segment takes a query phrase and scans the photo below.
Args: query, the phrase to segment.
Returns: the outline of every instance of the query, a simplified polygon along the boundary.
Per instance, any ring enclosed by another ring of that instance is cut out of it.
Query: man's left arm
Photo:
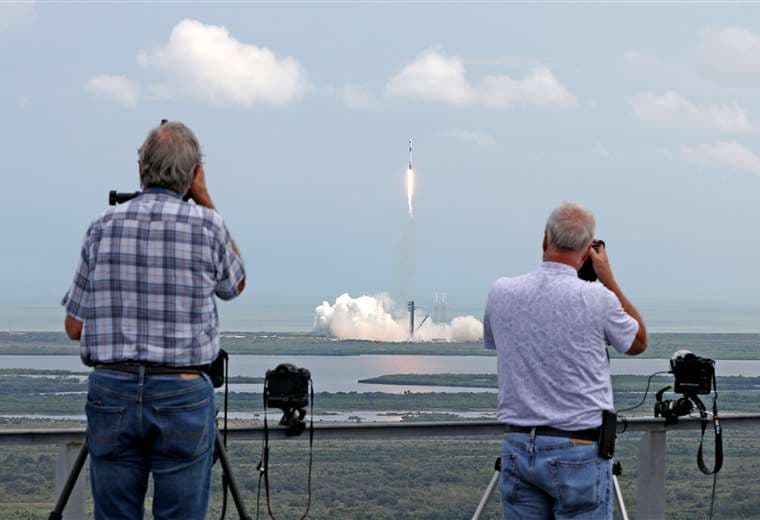
[[[486,307],[483,322],[483,341],[485,349],[495,350],[496,346],[490,321],[490,296],[486,305]]]
[[[64,329],[70,339],[75,340],[80,340],[83,327],[84,321],[88,318],[91,311],[91,298],[89,290],[90,263],[88,246],[91,228],[85,237],[81,248],[79,262],[71,285],[61,302],[66,311],[64,323]]]

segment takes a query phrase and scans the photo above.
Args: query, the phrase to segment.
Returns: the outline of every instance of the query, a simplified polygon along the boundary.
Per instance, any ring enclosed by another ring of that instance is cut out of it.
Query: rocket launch
[[[412,139],[409,139],[409,161],[406,173],[406,191],[408,206],[408,210],[410,218],[413,218],[414,214],[413,209],[413,202],[415,186],[415,175],[413,167],[413,152]]]

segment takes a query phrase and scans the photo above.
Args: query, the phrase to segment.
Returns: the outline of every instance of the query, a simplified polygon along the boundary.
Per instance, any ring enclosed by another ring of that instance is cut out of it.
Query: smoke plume
[[[418,314],[417,323],[422,323],[415,332],[414,337],[410,337],[408,317],[387,294],[372,296],[364,295],[354,299],[349,294],[341,294],[332,305],[326,301],[316,307],[313,331],[315,334],[344,339],[396,342],[417,341],[436,341],[463,342],[478,341],[482,339],[483,329],[482,323],[473,316],[462,316],[454,318],[450,323],[433,322],[429,318],[423,322],[426,313]]]

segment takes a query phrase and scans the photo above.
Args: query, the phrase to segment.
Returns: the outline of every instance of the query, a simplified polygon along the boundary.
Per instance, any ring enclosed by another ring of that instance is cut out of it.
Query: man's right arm
[[[646,350],[648,338],[645,324],[641,316],[637,310],[624,294],[614,277],[610,266],[605,247],[602,245],[598,252],[592,248],[591,255],[594,269],[597,274],[599,281],[616,296],[626,314],[638,323],[638,329],[629,348],[624,353],[628,355],[637,355],[642,353]]]

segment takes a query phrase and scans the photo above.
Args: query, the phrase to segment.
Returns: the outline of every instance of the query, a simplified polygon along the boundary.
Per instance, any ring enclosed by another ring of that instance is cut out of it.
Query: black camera
[[[674,353],[670,361],[671,368],[670,372],[674,375],[674,392],[684,396],[674,400],[663,400],[663,394],[672,388],[668,386],[657,392],[654,413],[655,417],[664,417],[667,425],[678,423],[678,417],[687,416],[694,410],[695,406],[704,411],[704,406],[697,396],[710,394],[713,389],[713,385],[715,381],[715,360],[700,357],[687,350],[681,350]]]
[[[654,413],[655,417],[660,417],[664,418],[666,426],[678,424],[679,417],[689,416],[695,409],[699,414],[701,421],[701,434],[699,446],[697,453],[697,466],[704,475],[716,474],[720,471],[723,461],[722,436],[717,403],[718,394],[714,360],[700,357],[687,350],[682,350],[674,353],[670,361],[671,372],[674,376],[674,392],[683,395],[677,399],[663,400],[663,394],[672,388],[668,386],[657,392]],[[711,417],[715,434],[715,460],[712,470],[705,465],[703,457],[703,444],[706,428]],[[713,393],[712,413],[709,412],[699,396],[708,394]]]
[[[591,282],[597,281],[598,277],[593,267],[593,262],[590,256],[584,263],[578,272],[578,277],[583,280]],[[593,249],[598,252],[601,246],[605,246],[605,242],[602,240],[593,240],[592,245]]]
[[[304,419],[309,401],[309,385],[311,381],[311,375],[308,369],[298,368],[288,363],[284,363],[266,372],[264,388],[264,399],[266,407],[278,408],[282,410],[284,414],[280,421],[281,425],[289,427],[288,435],[298,435],[304,431],[305,427]]]
[[[670,361],[671,371],[674,376],[674,392],[686,395],[703,395],[710,394],[715,374],[715,360],[700,357],[687,350],[682,350],[675,353]]]

